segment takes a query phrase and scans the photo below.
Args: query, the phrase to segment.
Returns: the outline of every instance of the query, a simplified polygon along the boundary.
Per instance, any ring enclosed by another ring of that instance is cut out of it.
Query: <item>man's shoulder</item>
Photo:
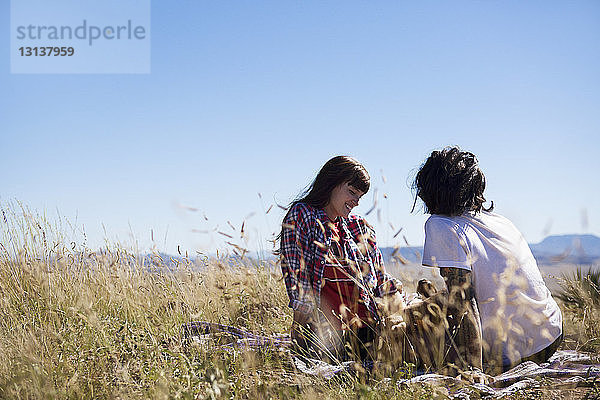
[[[514,225],[508,218],[500,214],[494,212],[481,210],[483,211],[471,213],[470,216],[473,220],[477,220],[481,223],[497,224],[510,225]]]
[[[458,216],[450,216],[434,214],[429,217],[425,223],[425,230],[426,238],[436,237],[441,238],[459,238],[465,241],[471,228],[474,222],[465,214]]]
[[[439,228],[445,228],[454,227],[460,224],[459,218],[453,216],[449,216],[436,214],[433,214],[426,220],[425,225],[426,229],[428,228],[432,229]]]

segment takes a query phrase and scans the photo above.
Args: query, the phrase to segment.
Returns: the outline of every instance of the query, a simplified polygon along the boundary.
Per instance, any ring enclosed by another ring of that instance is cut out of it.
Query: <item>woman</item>
[[[354,356],[363,360],[372,359],[371,345],[375,337],[375,326],[379,319],[374,298],[396,294],[401,285],[385,272],[382,256],[377,247],[373,229],[363,218],[350,214],[351,210],[358,205],[361,198],[370,188],[370,179],[366,169],[355,159],[345,156],[335,156],[323,166],[310,186],[299,199],[293,202],[283,220],[280,245],[281,266],[289,299],[289,305],[294,311],[292,337],[298,346],[312,355],[337,360],[344,360]]]
[[[457,343],[463,343],[457,351],[463,355],[459,358],[473,367],[481,367],[482,361],[490,372],[506,370],[522,361],[546,362],[562,341],[562,318],[560,309],[545,285],[535,260],[523,236],[509,220],[492,212],[493,204],[487,209],[483,206],[486,182],[475,155],[455,147],[448,147],[440,151],[434,151],[418,171],[414,184],[416,194],[425,204],[426,212],[432,214],[425,224],[425,240],[422,264],[426,266],[438,267],[446,282],[454,310],[454,317]]]

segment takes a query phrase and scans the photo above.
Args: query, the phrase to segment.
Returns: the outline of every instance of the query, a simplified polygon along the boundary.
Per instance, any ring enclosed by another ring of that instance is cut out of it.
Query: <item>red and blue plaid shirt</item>
[[[331,223],[324,210],[315,208],[305,203],[296,203],[289,211],[283,222],[280,246],[281,266],[288,295],[290,300],[289,305],[292,309],[306,313],[310,313],[320,306],[320,295],[323,284],[323,274],[325,265],[332,262],[329,251],[334,231],[329,225]],[[373,298],[396,292],[399,282],[385,272],[382,254],[377,247],[373,228],[360,216],[351,215],[347,218],[342,218],[339,225],[342,230],[343,244],[349,262],[357,272],[355,277],[361,299],[369,311],[378,319],[377,309]]]

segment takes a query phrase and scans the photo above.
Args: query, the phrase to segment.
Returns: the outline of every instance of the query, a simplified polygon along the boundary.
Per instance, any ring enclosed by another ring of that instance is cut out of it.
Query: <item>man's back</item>
[[[545,285],[536,262],[523,236],[509,220],[495,213],[483,211],[479,212],[467,212],[459,216],[432,215],[425,224],[426,238],[423,259],[423,265],[459,268],[471,271],[473,284],[482,324],[482,335],[487,346],[484,346],[484,359],[498,358],[501,354],[504,364],[512,363],[531,355],[548,346],[562,333],[562,317],[559,308]]]

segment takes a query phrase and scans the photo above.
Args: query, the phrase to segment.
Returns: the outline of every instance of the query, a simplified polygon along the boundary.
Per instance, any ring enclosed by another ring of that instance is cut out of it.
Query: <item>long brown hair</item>
[[[355,159],[348,156],[335,156],[325,163],[309,187],[295,200],[290,204],[290,208],[296,204],[302,202],[321,209],[325,207],[329,202],[333,189],[339,185],[346,182],[365,193],[370,189],[370,177],[364,166]]]
[[[365,167],[354,158],[347,156],[335,156],[326,162],[308,188],[304,191],[289,205],[288,210],[283,220],[285,220],[290,209],[298,203],[304,203],[318,209],[322,209],[329,203],[333,189],[339,185],[347,182],[348,184],[365,193],[370,189],[370,177]],[[277,238],[281,238],[281,232]]]

